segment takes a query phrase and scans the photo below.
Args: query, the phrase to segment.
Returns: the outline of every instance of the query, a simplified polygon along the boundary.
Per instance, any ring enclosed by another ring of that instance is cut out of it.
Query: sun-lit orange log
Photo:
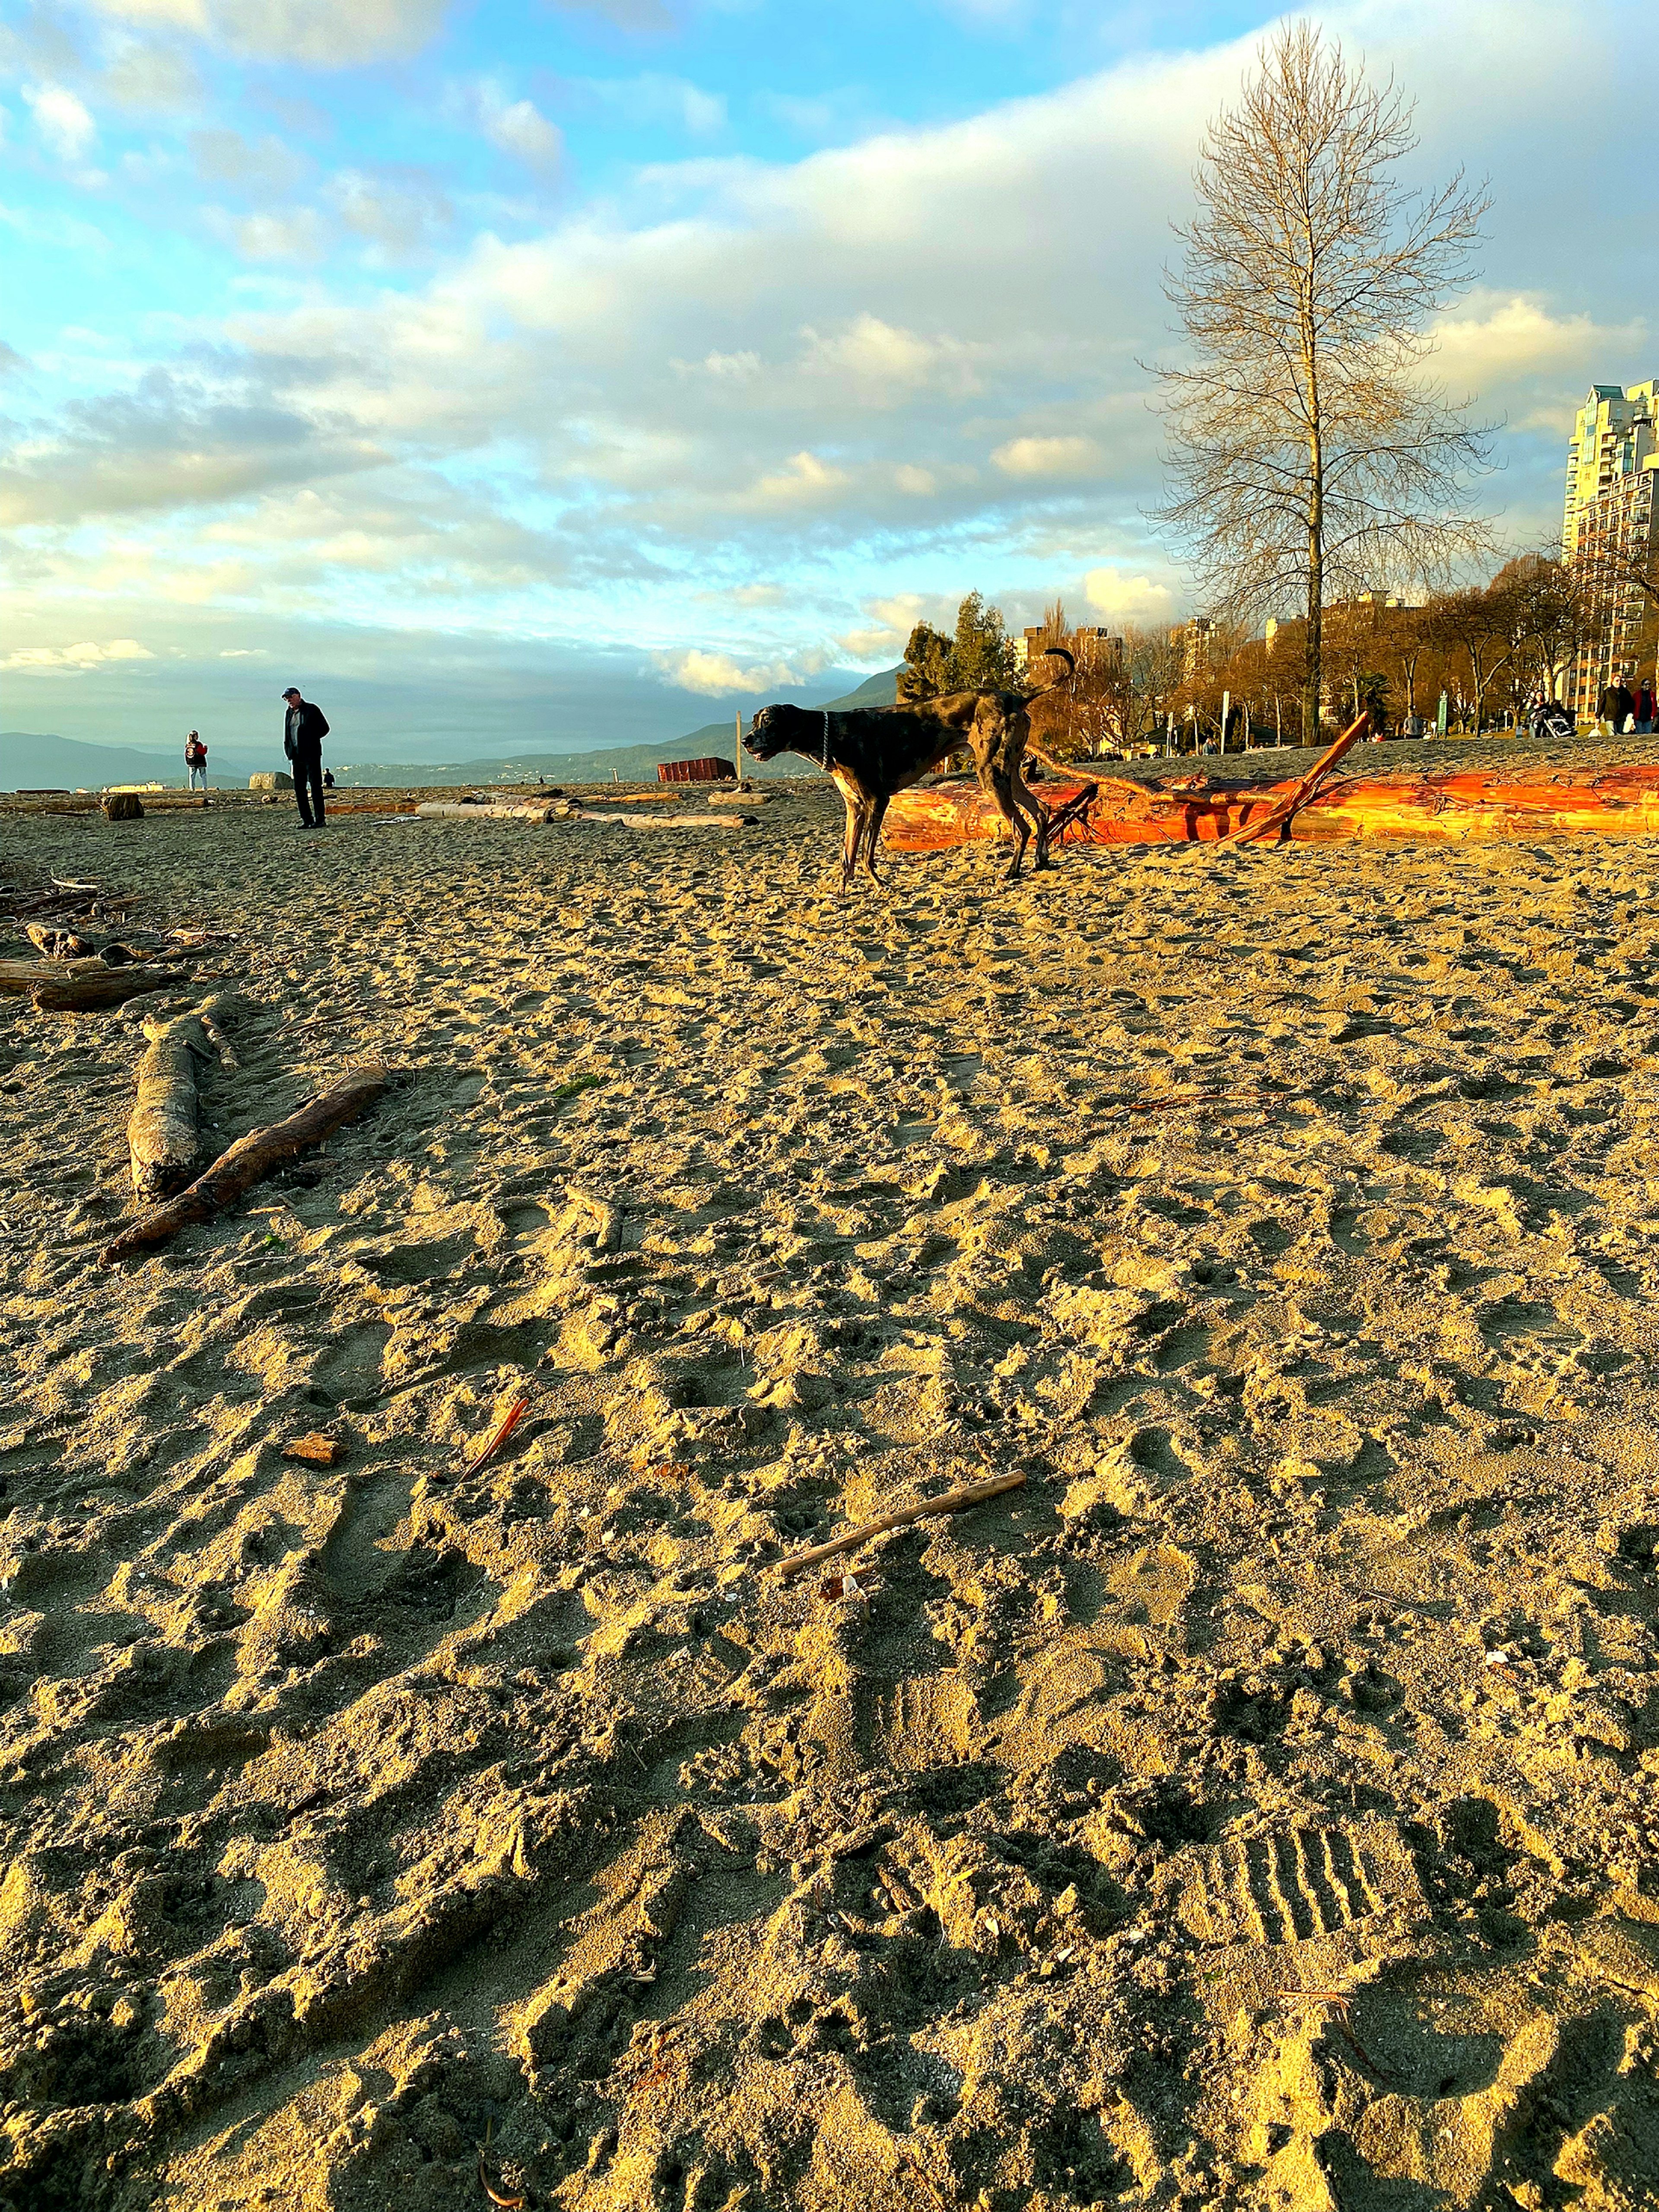
[[[1224,842],[1242,828],[1283,826],[1290,843],[1364,839],[1457,842],[1577,835],[1659,837],[1659,766],[1620,765],[1581,775],[1571,770],[1466,770],[1425,776],[1351,776],[1328,782],[1285,817],[1281,811],[1306,779],[1252,786],[1214,784],[1192,774],[1160,784],[1103,776],[1084,817],[1065,830],[1060,842],[1114,845]],[[1000,836],[1002,817],[972,782],[912,789],[894,799],[884,824],[884,844],[900,852],[941,851]],[[1050,778],[1039,787],[1044,804],[1054,809],[1081,793],[1081,782]]]

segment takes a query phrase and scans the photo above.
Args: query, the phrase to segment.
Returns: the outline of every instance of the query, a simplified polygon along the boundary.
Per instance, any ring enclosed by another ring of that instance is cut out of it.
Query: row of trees
[[[1535,699],[1559,696],[1572,661],[1605,623],[1608,580],[1588,565],[1537,552],[1509,560],[1486,581],[1431,594],[1420,605],[1401,605],[1374,593],[1322,608],[1320,720],[1344,724],[1366,707],[1379,727],[1397,729],[1411,717],[1434,719],[1443,693],[1452,726],[1477,732],[1506,718],[1521,719]],[[1118,639],[1073,627],[1059,600],[1046,609],[1036,647],[1063,644],[1075,657],[1075,676],[1033,703],[1033,734],[1042,749],[1066,759],[1124,751],[1174,732],[1182,748],[1219,738],[1224,702],[1230,707],[1228,744],[1297,743],[1303,739],[1309,642],[1305,617],[1279,623],[1271,639],[1218,622],[1200,635],[1186,625],[1127,626]],[[963,599],[951,635],[920,623],[912,632],[897,684],[902,701],[968,689],[1043,689],[1057,669],[1034,658],[1023,673],[1002,613],[975,591]],[[1647,628],[1638,647],[1650,657],[1659,641],[1659,576],[1637,578],[1648,605]]]

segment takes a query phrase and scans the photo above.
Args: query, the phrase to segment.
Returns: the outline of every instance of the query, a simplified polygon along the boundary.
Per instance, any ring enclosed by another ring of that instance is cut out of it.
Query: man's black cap
[[[285,698],[294,698],[301,696],[298,687],[290,685],[280,695]]]

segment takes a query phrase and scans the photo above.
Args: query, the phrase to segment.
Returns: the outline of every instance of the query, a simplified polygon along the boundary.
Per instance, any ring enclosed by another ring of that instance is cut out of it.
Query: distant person
[[[335,787],[335,779],[331,769],[325,769],[323,775],[323,785],[325,791],[332,791]]]
[[[1644,678],[1638,684],[1633,696],[1634,728],[1637,734],[1649,734],[1652,732],[1656,717],[1656,696],[1653,683]]]
[[[207,789],[208,748],[197,732],[193,730],[188,733],[184,755],[189,775],[189,789]]]
[[[297,686],[289,686],[283,695],[287,705],[283,744],[292,768],[295,794],[302,827],[325,827],[324,782],[321,759],[321,744],[330,727],[319,708],[304,700]]]

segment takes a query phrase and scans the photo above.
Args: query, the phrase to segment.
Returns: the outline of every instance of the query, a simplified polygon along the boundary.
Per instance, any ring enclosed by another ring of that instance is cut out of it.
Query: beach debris
[[[1024,1485],[1025,1474],[1017,1472],[999,1475],[982,1482],[965,1486],[909,1506],[896,1509],[851,1528],[827,1542],[790,1555],[778,1564],[779,1578],[787,1580],[828,1559],[857,1548],[878,1534],[928,1518],[952,1515]]]
[[[88,957],[96,950],[91,940],[78,935],[70,929],[37,922],[26,924],[25,935],[44,957],[54,960],[66,960]]]
[[[527,1396],[518,1400],[499,1423],[484,1443],[462,1470],[463,1479],[475,1475],[489,1462],[504,1444],[529,1411],[531,1401]]]
[[[873,1585],[867,1576],[862,1580],[854,1573],[848,1572],[827,1577],[818,1585],[818,1595],[828,1602],[834,1602],[846,1597],[860,1597],[867,1601]]]
[[[332,1468],[343,1455],[344,1446],[339,1439],[325,1432],[314,1431],[293,1440],[283,1448],[283,1457],[324,1468]]]
[[[392,1078],[385,1063],[377,1060],[367,1063],[277,1123],[252,1131],[239,1139],[187,1188],[125,1228],[99,1255],[101,1263],[110,1264],[167,1243],[188,1224],[210,1221],[279,1167],[322,1142],[337,1129],[357,1119],[384,1095]]]
[[[223,1038],[217,1024],[228,1010],[228,1000],[216,997],[191,1012],[163,1020],[146,1019],[143,1030],[149,1044],[138,1067],[137,1100],[127,1127],[134,1188],[140,1197],[153,1199],[167,1196],[190,1181],[198,1154],[197,1067],[216,1043],[223,1058]]]
[[[111,822],[137,821],[143,818],[145,809],[136,793],[112,793],[103,799],[102,808],[106,819]]]
[[[485,2136],[477,2147],[477,2171],[480,2185],[491,2203],[502,2209],[502,2212],[521,2212],[526,2203],[525,2195],[508,2196],[497,2192],[488,2177],[485,2159],[493,2132],[493,2118],[487,2120]]]
[[[1414,840],[1449,844],[1562,836],[1659,836],[1659,765],[1649,763],[1558,771],[1534,765],[1407,775],[1330,775],[1332,747],[1308,776],[1267,785],[1212,781],[1205,774],[1152,782],[1105,775],[1071,833],[1075,841],[1098,845],[1247,842],[1270,835],[1297,842]],[[884,841],[893,849],[917,853],[951,849],[1001,836],[1002,816],[974,783],[913,787],[896,795],[884,820]],[[1069,805],[1086,787],[1058,778],[1041,787],[1044,803],[1052,808]]]

